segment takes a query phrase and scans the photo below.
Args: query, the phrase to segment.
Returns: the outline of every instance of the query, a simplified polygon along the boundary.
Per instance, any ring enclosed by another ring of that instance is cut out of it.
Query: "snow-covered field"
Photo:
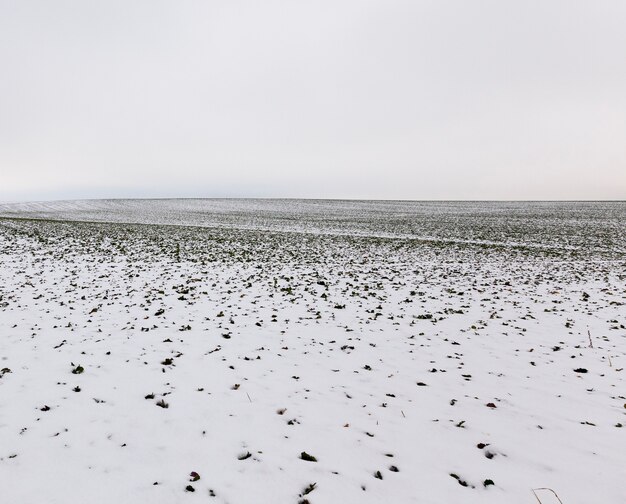
[[[537,503],[533,489],[552,488],[564,504],[623,504],[626,498],[626,203],[500,203],[321,202],[256,200],[128,200],[0,205],[0,501],[14,504],[93,503],[469,503]],[[541,504],[559,502],[550,490],[535,490]]]

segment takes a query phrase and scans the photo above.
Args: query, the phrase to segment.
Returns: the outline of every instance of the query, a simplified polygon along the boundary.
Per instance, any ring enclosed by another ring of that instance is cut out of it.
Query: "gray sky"
[[[626,2],[622,0],[440,0],[176,1],[0,0],[0,201],[99,197],[254,196],[409,199],[626,199]]]

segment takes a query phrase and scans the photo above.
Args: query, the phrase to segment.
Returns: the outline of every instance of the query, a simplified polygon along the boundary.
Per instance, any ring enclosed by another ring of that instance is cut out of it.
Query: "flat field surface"
[[[0,205],[0,502],[21,504],[110,503],[433,503],[536,504],[532,489],[551,488],[565,504],[626,503],[626,203],[439,203],[270,200],[105,200]],[[535,490],[542,504],[559,502],[550,490]]]

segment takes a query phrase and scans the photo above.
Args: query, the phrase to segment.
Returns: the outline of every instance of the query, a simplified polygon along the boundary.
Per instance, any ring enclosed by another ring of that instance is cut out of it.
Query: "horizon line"
[[[210,196],[206,197],[196,196],[161,196],[145,197],[115,197],[71,198],[24,200],[0,200],[0,205],[39,203],[48,203],[90,201],[158,201],[185,200],[259,200],[278,201],[282,200],[289,201],[343,201],[366,202],[395,202],[418,203],[455,202],[462,203],[577,203],[626,203],[626,199],[504,199],[412,199],[366,198],[332,197],[289,197],[279,196],[275,197],[261,196]]]

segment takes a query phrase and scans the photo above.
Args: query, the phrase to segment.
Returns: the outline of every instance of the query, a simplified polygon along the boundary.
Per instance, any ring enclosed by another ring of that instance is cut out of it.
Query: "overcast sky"
[[[626,199],[626,0],[430,0],[309,0],[305,1],[239,0],[126,0],[122,1],[0,0],[0,201],[108,197],[303,197],[404,199]]]

